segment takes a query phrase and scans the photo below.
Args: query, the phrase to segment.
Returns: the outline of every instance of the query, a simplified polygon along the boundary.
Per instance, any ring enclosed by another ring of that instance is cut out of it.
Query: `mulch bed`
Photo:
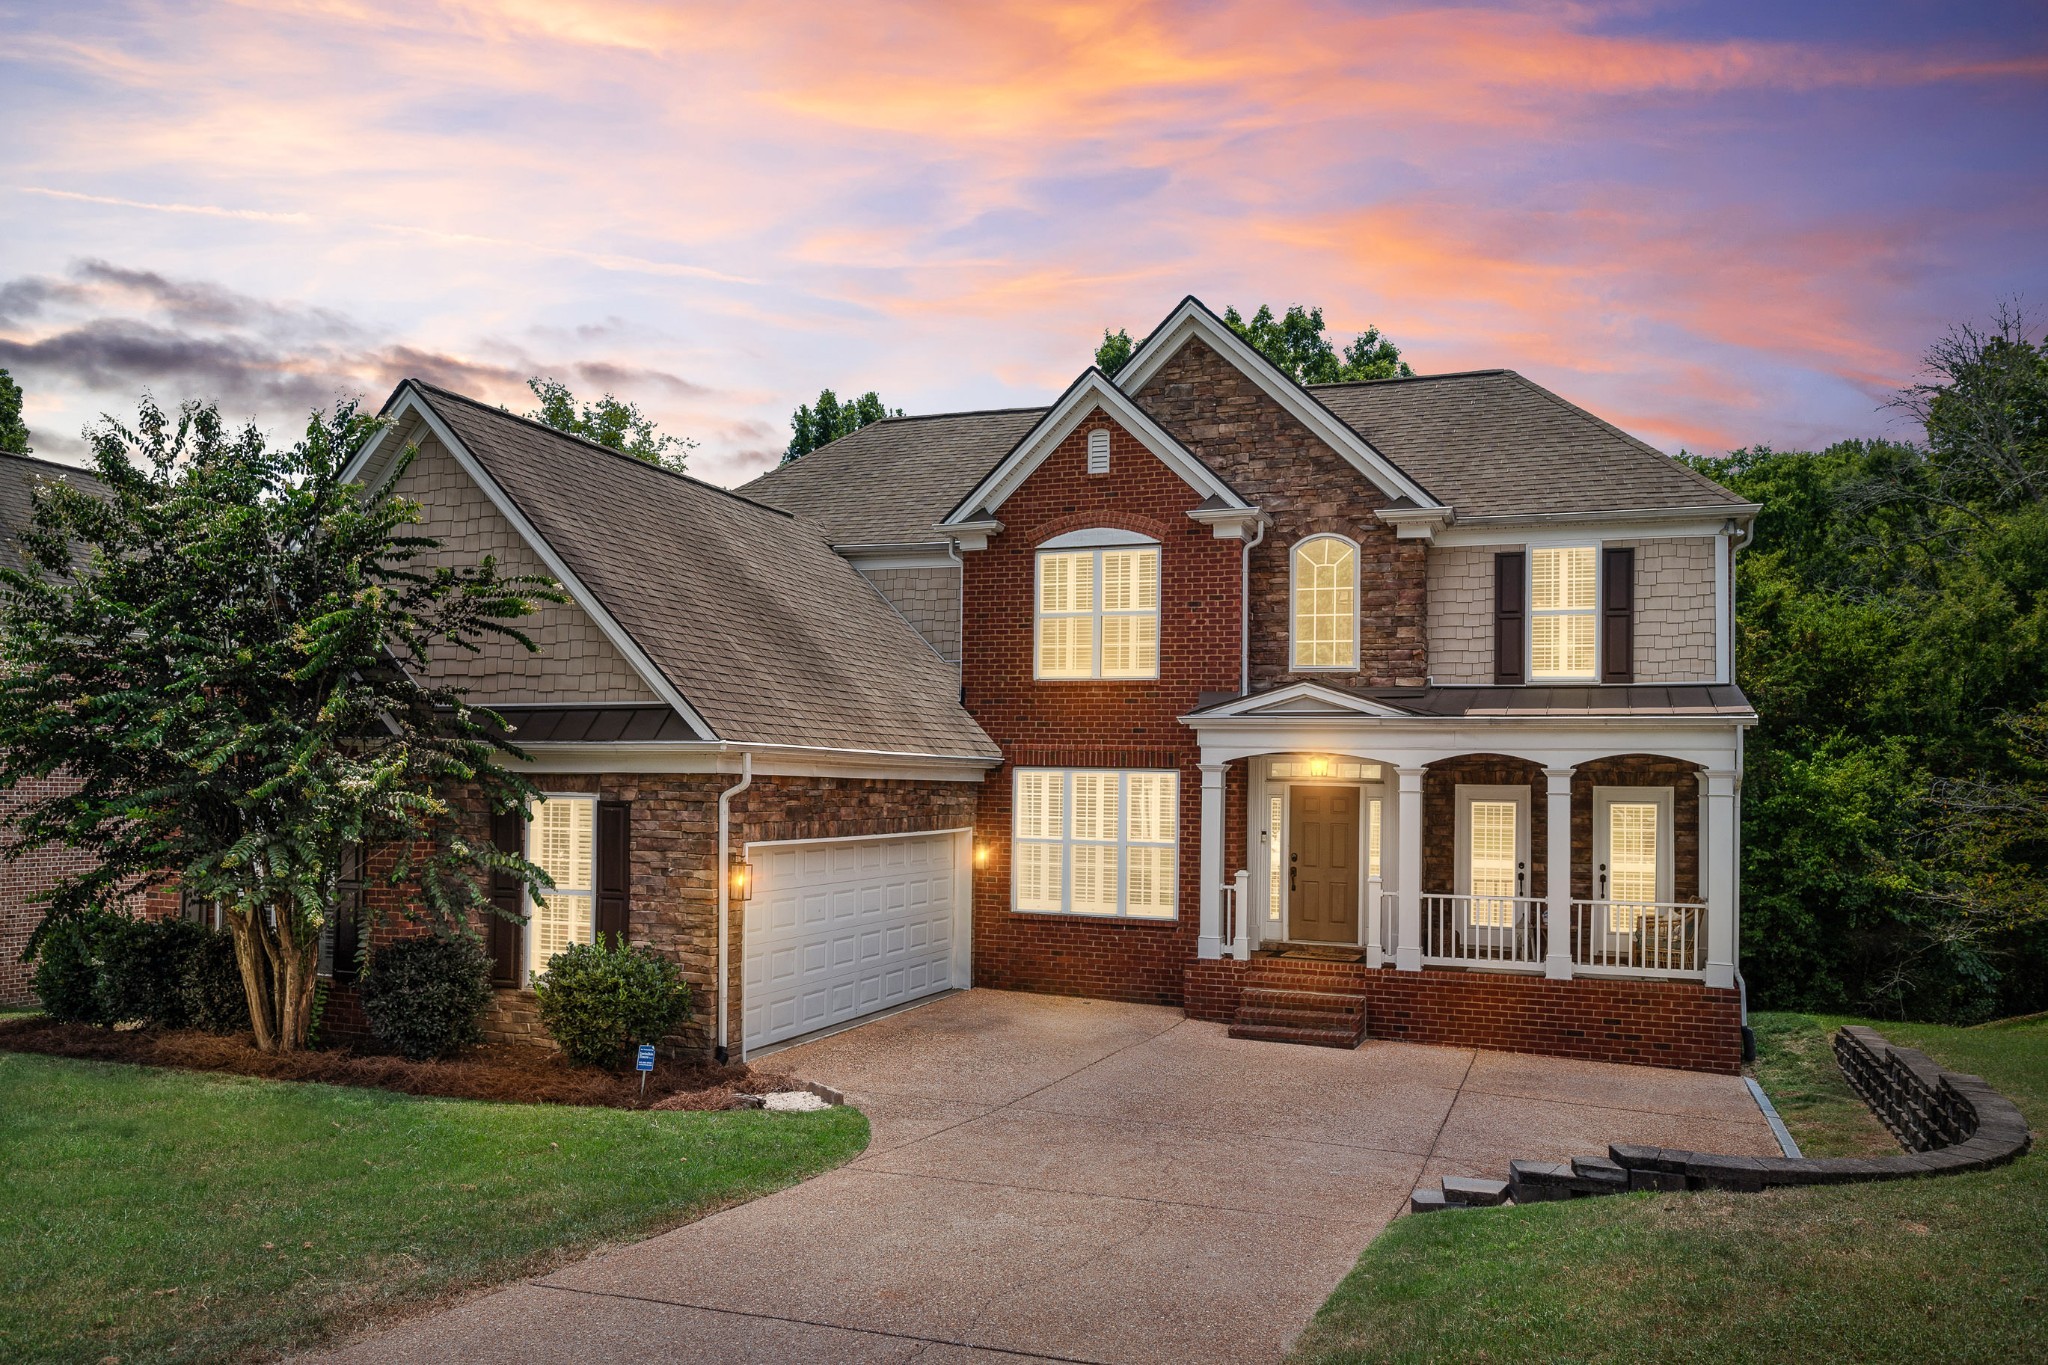
[[[286,1054],[266,1054],[256,1050],[252,1034],[220,1035],[193,1030],[119,1029],[56,1022],[36,1015],[0,1020],[0,1051],[220,1072],[270,1079],[375,1088],[413,1095],[519,1103],[544,1103],[654,1110],[717,1110],[751,1107],[741,1096],[806,1088],[798,1080],[746,1067],[662,1057],[648,1077],[643,1098],[637,1072],[614,1073],[573,1066],[552,1049],[522,1044],[486,1044],[446,1061],[412,1062],[395,1055],[360,1052],[344,1047]]]

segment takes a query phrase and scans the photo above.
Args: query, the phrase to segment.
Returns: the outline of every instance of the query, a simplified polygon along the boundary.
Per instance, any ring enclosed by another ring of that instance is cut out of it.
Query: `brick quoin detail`
[[[1740,994],[1689,982],[1577,978],[1565,982],[1512,974],[1426,970],[1421,973],[1290,961],[1287,971],[1305,982],[1326,980],[1332,988],[1359,989],[1366,995],[1368,1038],[1730,1074],[1739,1074],[1741,1064]],[[1243,979],[1255,966],[1222,960],[1189,964],[1185,1005],[1191,1017],[1227,1023],[1234,1016]]]
[[[968,648],[962,678],[968,709],[1004,751],[1005,763],[983,783],[977,836],[989,854],[974,876],[974,970],[977,985],[1178,1006],[1199,930],[1197,843],[1201,783],[1194,735],[1177,718],[1195,708],[1202,692],[1237,691],[1241,545],[1220,539],[1185,514],[1204,499],[1098,408],[1082,421],[996,513],[1005,526],[984,551],[966,553],[963,592]],[[1010,825],[1014,766],[1173,767],[1180,778],[1179,918],[1169,923],[1015,913],[1011,908]],[[1035,547],[1057,534],[1096,527],[1136,531],[1160,539],[1160,676],[1156,681],[1034,681]],[[1111,468],[1107,475],[1086,474],[1086,433],[1100,426],[1111,431]]]

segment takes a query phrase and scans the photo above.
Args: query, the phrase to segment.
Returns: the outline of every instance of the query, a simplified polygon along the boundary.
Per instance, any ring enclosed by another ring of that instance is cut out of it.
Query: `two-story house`
[[[559,889],[525,926],[494,929],[507,1030],[518,1027],[523,987],[561,943],[612,930],[675,953],[698,988],[707,1042],[740,1054],[967,984],[1179,1005],[1247,1037],[1355,1045],[1362,1024],[1372,1035],[1729,1071],[1739,1060],[1738,799],[1747,703],[1732,682],[1731,565],[1757,508],[1576,406],[1505,370],[1304,388],[1291,382],[1191,297],[1153,332],[1114,379],[1091,367],[1048,407],[884,420],[728,493],[411,381],[386,406],[393,425],[357,460],[361,478],[384,478],[401,449],[419,447],[402,479],[449,550],[553,574],[573,599],[538,622],[541,655],[450,659],[479,697],[506,711],[547,795],[529,825],[500,827],[553,872]]]

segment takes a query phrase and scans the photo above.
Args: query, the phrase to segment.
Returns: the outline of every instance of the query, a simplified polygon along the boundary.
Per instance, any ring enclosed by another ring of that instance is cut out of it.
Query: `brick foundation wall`
[[[1004,528],[983,551],[967,554],[964,587],[968,650],[962,676],[968,709],[1004,750],[1005,762],[982,784],[978,838],[988,852],[974,878],[974,969],[977,985],[1158,1004],[1179,1004],[1199,929],[1197,838],[1201,780],[1193,733],[1178,722],[1206,692],[1237,690],[1241,548],[1185,516],[1204,499],[1098,409],[1076,429],[999,509]],[[1010,841],[1013,776],[1016,766],[1172,768],[1179,774],[1178,918],[1171,922],[1024,914],[1012,911]],[[1160,676],[1154,681],[1036,681],[1032,678],[1036,546],[1061,533],[1092,527],[1137,531],[1160,541]],[[1102,426],[1111,431],[1110,473],[1086,474],[1086,433]]]
[[[1367,998],[1367,1038],[1525,1053],[1737,1075],[1741,1065],[1739,993],[1688,982],[1579,977],[1564,982],[1517,974],[1429,970],[1410,972],[1347,965],[1287,962],[1288,975],[1337,988],[1362,989]],[[1192,962],[1185,986],[1189,1016],[1224,1023],[1234,1016],[1242,979],[1266,963]]]

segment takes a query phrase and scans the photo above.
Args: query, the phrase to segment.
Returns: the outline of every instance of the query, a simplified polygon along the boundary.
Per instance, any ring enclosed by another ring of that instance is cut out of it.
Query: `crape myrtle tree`
[[[366,491],[341,479],[348,457],[378,424],[348,404],[310,418],[303,441],[279,450],[253,427],[231,433],[213,406],[188,403],[171,415],[145,397],[133,428],[108,420],[88,433],[105,499],[57,484],[39,491],[23,544],[25,568],[0,572],[0,791],[61,772],[75,787],[18,805],[12,855],[55,844],[89,851],[95,865],[55,885],[38,939],[60,918],[130,904],[138,889],[168,883],[221,905],[231,929],[259,1049],[290,1052],[307,1044],[320,935],[333,915],[344,856],[359,845],[395,848],[391,883],[412,888],[405,917],[459,934],[488,900],[478,879],[507,872],[531,888],[547,884],[537,867],[468,836],[462,806],[478,800],[495,812],[522,807],[532,787],[498,760],[516,754],[493,715],[430,679],[429,658],[501,638],[534,648],[513,622],[561,593],[547,580],[504,576],[491,558],[460,568],[424,562],[438,542],[410,532],[421,510],[390,487]]]

